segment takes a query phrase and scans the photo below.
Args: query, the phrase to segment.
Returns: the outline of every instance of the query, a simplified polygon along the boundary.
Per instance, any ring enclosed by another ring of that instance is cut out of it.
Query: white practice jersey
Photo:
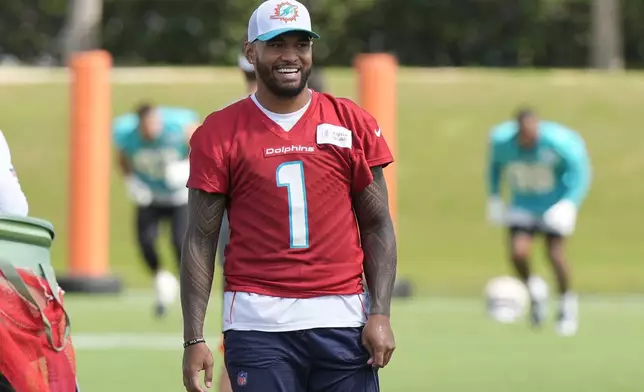
[[[2,132],[0,130],[0,214],[4,214],[28,216],[28,205],[26,197],[22,190],[15,170],[13,166],[9,146]]]

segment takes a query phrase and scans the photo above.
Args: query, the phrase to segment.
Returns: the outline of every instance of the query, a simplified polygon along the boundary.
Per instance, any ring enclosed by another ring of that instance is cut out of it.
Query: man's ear
[[[254,65],[255,63],[255,54],[253,49],[253,44],[247,41],[244,45],[244,54],[246,58],[249,63]]]

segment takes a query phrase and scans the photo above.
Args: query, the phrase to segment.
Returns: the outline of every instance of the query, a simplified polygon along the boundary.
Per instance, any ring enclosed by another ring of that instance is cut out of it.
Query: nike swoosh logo
[[[374,131],[377,137],[380,137],[381,135],[381,129],[378,129]]]

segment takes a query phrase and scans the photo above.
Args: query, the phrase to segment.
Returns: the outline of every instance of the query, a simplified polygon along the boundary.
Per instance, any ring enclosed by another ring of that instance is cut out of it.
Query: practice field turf
[[[500,325],[485,317],[482,301],[466,299],[420,299],[395,303],[393,317],[398,347],[390,366],[381,372],[382,391],[399,392],[573,392],[641,392],[644,388],[641,370],[644,353],[641,349],[644,327],[643,300],[615,297],[601,300],[589,299],[581,301],[581,326],[579,334],[573,338],[560,338],[554,334],[552,321],[542,331],[533,331],[523,322],[513,325]],[[81,391],[104,392],[131,392],[140,391],[173,392],[182,391],[181,376],[181,333],[180,308],[176,306],[165,321],[152,319],[151,296],[143,294],[124,298],[68,298],[67,303],[73,319]],[[219,312],[219,299],[214,297],[207,324],[209,345],[214,351],[218,342]],[[221,361],[217,353],[216,364],[220,365]]]
[[[381,373],[383,391],[490,392],[641,392],[644,388],[642,375],[644,326],[643,299],[623,296],[582,297],[580,334],[573,338],[558,338],[550,322],[542,332],[533,332],[523,323],[506,327],[486,319],[480,294],[487,277],[507,273],[503,233],[485,223],[484,158],[488,128],[505,119],[519,104],[532,104],[548,119],[559,121],[579,131],[587,140],[594,168],[594,182],[570,248],[575,286],[583,293],[618,294],[644,292],[642,204],[644,197],[644,137],[641,110],[644,99],[644,75],[601,75],[572,72],[522,72],[427,70],[401,70],[399,77],[399,149],[396,155],[399,175],[399,245],[400,275],[414,279],[421,298],[395,303],[393,319],[398,347],[391,366]],[[164,321],[153,320],[149,279],[134,247],[132,210],[116,169],[111,176],[111,202],[110,259],[113,271],[123,278],[128,288],[144,289],[142,294],[117,297],[67,297],[76,343],[81,390],[94,392],[181,391],[181,322],[178,304]],[[59,272],[64,273],[68,239],[66,233],[68,170],[68,87],[59,74],[16,72],[0,68],[0,127],[11,145],[14,162],[30,202],[32,215],[53,221],[59,233],[52,252]],[[243,95],[242,77],[235,69],[123,70],[114,73],[113,115],[123,114],[144,98],[163,104],[189,106],[205,114]],[[350,70],[332,70],[327,74],[332,93],[355,98],[355,81]],[[216,349],[219,324],[219,300],[213,298],[207,325],[210,348]],[[166,241],[161,243],[166,265],[174,269]],[[539,252],[535,263],[542,274],[549,274]]]
[[[570,258],[574,267],[574,284],[582,292],[644,292],[643,251],[641,206],[644,198],[644,137],[641,111],[644,100],[644,75],[601,75],[572,72],[524,72],[425,70],[401,70],[399,77],[399,149],[396,156],[399,173],[399,229],[400,273],[413,279],[421,293],[469,295],[480,292],[485,278],[509,271],[505,259],[503,232],[489,227],[485,222],[484,161],[487,133],[491,126],[506,119],[519,104],[532,104],[548,119],[562,122],[579,131],[587,140],[594,168],[594,180],[590,196],[581,212],[577,233],[570,245]],[[27,73],[0,70],[0,126],[11,145],[15,164],[30,202],[32,215],[51,220],[59,230],[53,257],[59,270],[64,267],[68,239],[66,235],[68,151],[68,87],[57,74]],[[149,99],[161,104],[189,106],[204,115],[243,95],[242,77],[235,69],[121,70],[115,73],[112,102],[114,116],[129,110],[139,101]],[[132,211],[117,171],[112,170],[110,256],[113,271],[123,277],[129,287],[149,287],[150,281],[137,257],[132,228]],[[350,70],[334,70],[327,73],[331,91],[337,95],[355,97],[355,81]],[[538,269],[547,274],[538,247]],[[175,267],[166,256],[165,264]]]

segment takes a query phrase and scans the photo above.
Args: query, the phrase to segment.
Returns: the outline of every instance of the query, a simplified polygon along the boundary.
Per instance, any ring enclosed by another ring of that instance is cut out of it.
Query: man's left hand
[[[370,354],[370,358],[368,364],[376,368],[384,368],[389,362],[395,349],[395,343],[394,334],[390,324],[390,320],[388,316],[382,315],[370,315],[362,333],[362,343]]]

